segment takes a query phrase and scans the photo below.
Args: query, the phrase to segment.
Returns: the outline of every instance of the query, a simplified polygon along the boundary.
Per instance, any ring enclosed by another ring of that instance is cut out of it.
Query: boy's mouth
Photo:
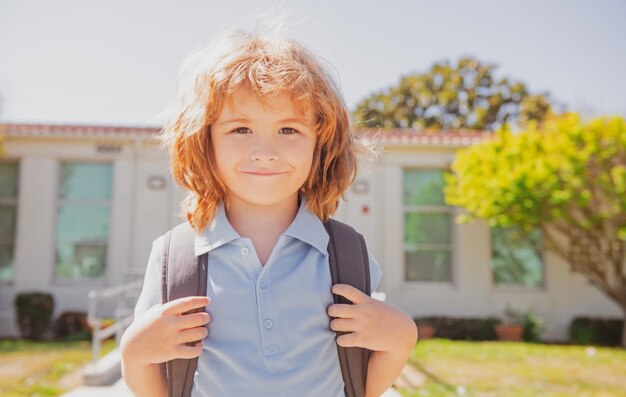
[[[265,176],[278,175],[284,173],[282,172],[278,172],[263,170],[259,170],[261,171],[242,171],[243,173],[252,175]]]

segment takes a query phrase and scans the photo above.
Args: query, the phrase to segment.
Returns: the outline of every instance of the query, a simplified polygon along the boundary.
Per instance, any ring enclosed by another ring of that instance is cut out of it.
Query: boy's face
[[[308,107],[305,121],[298,120],[293,102],[288,94],[283,93],[274,99],[261,102],[249,88],[239,88],[232,96],[233,109],[227,103],[211,128],[211,138],[215,153],[215,158],[219,173],[227,187],[227,200],[232,195],[250,204],[263,206],[281,203],[291,199],[296,200],[299,189],[305,183],[310,171],[316,140],[313,111]]]

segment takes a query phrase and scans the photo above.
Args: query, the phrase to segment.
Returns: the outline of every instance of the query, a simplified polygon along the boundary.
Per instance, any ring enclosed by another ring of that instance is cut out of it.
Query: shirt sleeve
[[[379,284],[382,277],[383,273],[379,266],[377,262],[372,255],[369,255],[370,281],[371,279],[371,292],[375,292]]]
[[[134,317],[137,318],[147,311],[151,307],[157,304],[161,304],[161,274],[162,254],[163,240],[165,236],[163,235],[154,240],[152,244],[152,249],[149,257],[144,279],[143,286],[134,311]]]

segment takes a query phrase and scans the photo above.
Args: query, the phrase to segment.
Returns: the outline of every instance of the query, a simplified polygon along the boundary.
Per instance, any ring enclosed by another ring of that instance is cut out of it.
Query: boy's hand
[[[402,352],[409,348],[413,348],[417,340],[417,328],[412,318],[397,308],[368,296],[359,290],[347,284],[337,284],[332,287],[332,293],[343,296],[354,303],[352,304],[333,304],[329,306],[327,312],[330,317],[337,317],[330,322],[330,328],[335,331],[351,332],[337,337],[337,343],[343,347],[360,347],[375,351]]]
[[[198,357],[202,351],[202,345],[200,341],[194,346],[187,346],[186,343],[200,340],[208,336],[208,329],[205,325],[212,321],[209,313],[202,311],[198,313],[184,314],[191,310],[207,306],[210,302],[210,298],[201,296],[193,296],[178,299],[167,303],[153,306],[131,324],[123,335],[120,347],[123,357],[135,363],[148,365],[160,363],[178,358],[188,359]]]

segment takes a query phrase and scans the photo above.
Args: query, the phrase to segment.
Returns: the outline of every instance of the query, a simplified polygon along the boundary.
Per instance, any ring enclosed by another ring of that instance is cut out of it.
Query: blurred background
[[[380,130],[381,155],[375,165],[362,170],[334,216],[360,230],[384,274],[375,296],[409,313],[419,326],[420,340],[394,391],[404,395],[543,396],[626,396],[626,275],[626,98],[625,3],[621,1],[292,1],[91,1],[61,0],[53,2],[2,0],[0,12],[0,395],[78,395],[87,385],[112,384],[120,378],[116,343],[129,322],[154,239],[182,221],[178,204],[187,194],[170,179],[167,156],[155,139],[163,123],[163,112],[175,95],[178,68],[189,53],[208,44],[220,31],[260,14],[285,14],[294,35],[327,60],[352,114],[355,133],[367,135]]]

